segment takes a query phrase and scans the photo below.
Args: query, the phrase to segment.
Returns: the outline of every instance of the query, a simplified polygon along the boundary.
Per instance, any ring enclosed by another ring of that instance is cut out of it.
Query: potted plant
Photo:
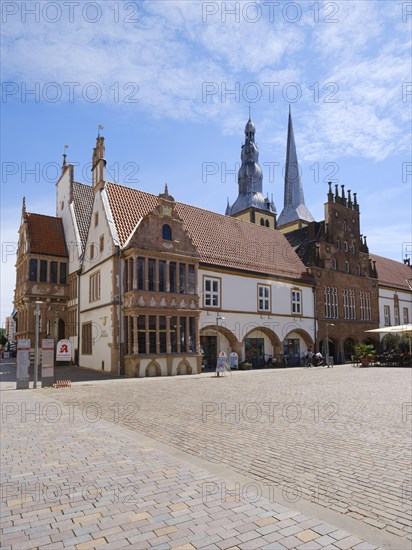
[[[252,364],[248,361],[247,360],[242,362],[239,365],[240,370],[251,370],[252,368]]]
[[[361,360],[361,366],[368,366],[370,361],[370,357],[375,353],[375,349],[373,345],[369,344],[363,344],[365,343],[357,345],[354,349],[356,354]]]

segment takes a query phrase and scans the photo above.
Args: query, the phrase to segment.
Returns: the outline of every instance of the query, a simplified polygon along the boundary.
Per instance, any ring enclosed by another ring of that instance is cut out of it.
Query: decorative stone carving
[[[186,302],[183,298],[180,302],[180,308],[186,308]]]
[[[166,301],[164,297],[163,296],[160,302],[160,307],[167,307],[167,305]]]
[[[155,307],[156,305],[156,301],[154,297],[152,296],[150,300],[149,305],[151,307]]]
[[[139,296],[141,297],[139,298],[137,304],[142,307],[144,307],[146,305],[143,296]]]

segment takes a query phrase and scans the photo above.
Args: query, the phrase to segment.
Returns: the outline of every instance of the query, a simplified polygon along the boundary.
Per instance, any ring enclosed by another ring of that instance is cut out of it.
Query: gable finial
[[[168,186],[166,182],[165,184],[164,193],[165,195],[169,195],[168,188]]]

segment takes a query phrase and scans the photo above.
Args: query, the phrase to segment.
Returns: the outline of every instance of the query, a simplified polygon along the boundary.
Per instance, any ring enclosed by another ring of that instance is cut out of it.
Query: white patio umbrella
[[[409,340],[409,348],[410,352],[412,349],[411,345],[412,331],[412,324],[402,324],[404,325],[388,326],[375,329],[366,330],[365,332],[372,333],[399,333],[408,334]]]

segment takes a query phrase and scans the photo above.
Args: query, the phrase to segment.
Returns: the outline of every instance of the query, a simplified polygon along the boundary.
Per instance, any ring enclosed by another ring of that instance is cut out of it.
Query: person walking
[[[310,346],[307,350],[306,357],[306,367],[308,368],[312,368],[313,364],[313,353],[311,348]]]

